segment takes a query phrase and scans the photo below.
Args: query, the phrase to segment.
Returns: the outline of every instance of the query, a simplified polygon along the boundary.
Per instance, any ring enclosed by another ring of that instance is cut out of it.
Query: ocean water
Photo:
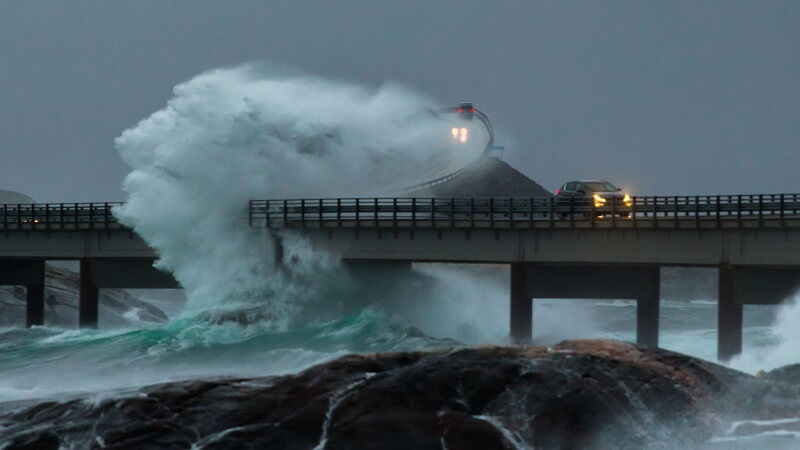
[[[419,265],[407,273],[390,273],[372,278],[372,286],[353,277],[360,295],[341,287],[335,295],[350,295],[355,298],[329,298],[325,315],[308,314],[308,321],[298,321],[288,327],[276,327],[264,310],[250,307],[232,314],[230,310],[207,311],[200,314],[177,314],[164,324],[143,324],[139,328],[87,330],[42,327],[0,329],[0,401],[54,398],[77,394],[99,396],[116,389],[128,389],[165,381],[220,376],[259,376],[292,373],[349,353],[398,351],[471,345],[507,343],[509,315],[507,273],[503,268],[436,265]],[[635,302],[626,300],[591,300],[539,299],[533,301],[534,342],[546,345],[573,338],[604,338],[635,341]],[[716,302],[709,300],[662,300],[660,346],[715,362],[716,358]],[[774,327],[786,306],[749,306],[745,307],[744,356],[767,355],[779,349],[783,340]],[[743,366],[738,360],[732,366],[750,372],[773,368],[768,365]],[[392,296],[380,291],[384,287],[398,292]]]

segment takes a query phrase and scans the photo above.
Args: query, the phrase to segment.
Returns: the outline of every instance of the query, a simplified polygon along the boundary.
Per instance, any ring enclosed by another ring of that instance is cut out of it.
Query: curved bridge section
[[[454,107],[443,108],[438,114],[450,114],[467,115],[470,120],[476,119],[485,127],[488,137],[487,143],[484,147],[483,152],[477,157],[479,158],[487,153],[494,145],[494,132],[492,123],[487,115],[470,104],[464,104]],[[459,169],[446,174],[421,183],[405,187],[402,191],[406,194],[412,194],[437,185],[457,178],[468,165],[476,159],[464,163]],[[466,107],[470,109],[467,111],[463,110]]]

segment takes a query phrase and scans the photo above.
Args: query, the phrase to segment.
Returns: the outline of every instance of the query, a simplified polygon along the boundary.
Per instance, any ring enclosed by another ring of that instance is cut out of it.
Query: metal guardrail
[[[620,198],[599,207],[583,199],[560,200],[554,197],[514,198],[354,198],[320,199],[252,200],[249,204],[249,224],[256,227],[323,228],[487,228],[492,229],[515,228],[588,228],[749,228],[768,227],[775,228],[800,227],[800,194],[764,194],[754,195],[632,197],[628,207]],[[91,203],[0,204],[0,230],[83,230],[124,228],[113,214],[113,208],[124,204],[120,202]]]
[[[123,204],[120,202],[107,202],[101,203],[9,204],[0,204],[0,230],[74,230],[97,229],[114,229],[123,227],[112,213],[113,208]]]
[[[496,229],[519,228],[770,228],[800,227],[800,194],[763,194],[753,195],[632,197],[627,204],[621,199],[610,199],[601,207],[586,199],[558,199],[554,197],[524,198],[354,198],[318,199],[251,200],[249,210],[250,225],[255,227],[288,228],[481,228]]]
[[[404,191],[406,194],[411,195],[415,192],[421,191],[454,179],[458,177],[465,170],[463,168],[456,171],[441,177],[436,178],[432,180],[405,188]]]

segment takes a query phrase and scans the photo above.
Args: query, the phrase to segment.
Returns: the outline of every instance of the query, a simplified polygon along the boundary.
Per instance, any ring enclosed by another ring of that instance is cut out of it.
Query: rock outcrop
[[[30,197],[21,193],[14,191],[0,189],[0,204],[26,204],[34,203],[34,200]]]
[[[438,351],[347,356],[291,376],[255,379],[221,379],[163,384],[98,402],[78,400],[41,403],[0,417],[0,447],[5,442],[7,450],[27,448],[189,449],[245,448],[338,449],[372,448],[391,449],[506,449],[534,447],[538,449],[647,448],[717,448],[709,439],[723,427],[724,420],[742,415],[772,418],[798,413],[796,388],[786,383],[774,383],[669,351],[640,348],[624,342],[596,341],[565,341],[554,347],[485,347]]]

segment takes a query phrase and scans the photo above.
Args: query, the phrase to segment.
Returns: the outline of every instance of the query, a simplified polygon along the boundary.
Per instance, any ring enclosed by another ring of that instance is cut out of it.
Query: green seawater
[[[139,329],[99,330],[63,330],[40,327],[29,329],[8,327],[0,332],[0,401],[49,396],[58,393],[90,393],[122,388],[130,388],[165,381],[214,376],[262,376],[295,372],[311,365],[350,353],[412,350],[460,345],[455,340],[431,338],[414,327],[403,325],[378,312],[366,310],[337,320],[310,324],[286,330],[275,329],[264,322],[245,325],[232,322],[217,324],[198,318],[179,318],[162,325]]]

